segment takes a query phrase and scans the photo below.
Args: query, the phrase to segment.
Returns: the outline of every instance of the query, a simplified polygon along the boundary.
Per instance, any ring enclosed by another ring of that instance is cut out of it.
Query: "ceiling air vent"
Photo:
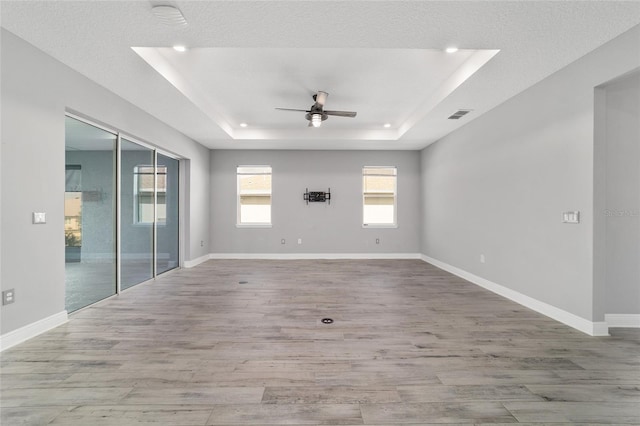
[[[459,119],[467,114],[473,110],[467,109],[462,109],[457,111],[447,118],[450,119],[455,120]]]
[[[173,27],[182,27],[187,25],[187,22],[180,10],[172,6],[155,6],[151,9],[156,17],[162,24]]]

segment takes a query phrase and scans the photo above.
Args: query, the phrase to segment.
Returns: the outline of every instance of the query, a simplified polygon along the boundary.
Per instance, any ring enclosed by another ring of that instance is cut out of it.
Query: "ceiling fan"
[[[309,121],[309,127],[320,127],[321,123],[326,120],[330,116],[348,117],[352,118],[356,116],[357,112],[347,111],[324,110],[324,105],[328,96],[328,93],[323,91],[319,91],[312,96],[315,102],[309,110],[282,108],[275,108],[278,110],[289,111],[306,112],[305,118]]]

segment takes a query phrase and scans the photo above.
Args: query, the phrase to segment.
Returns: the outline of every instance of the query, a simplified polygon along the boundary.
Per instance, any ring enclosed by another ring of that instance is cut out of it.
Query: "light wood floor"
[[[255,424],[263,425],[386,424],[504,424],[518,422],[532,424],[640,424],[640,330],[618,330],[609,338],[591,338],[418,260],[382,261],[210,261],[193,269],[179,270],[73,315],[67,324],[2,353],[1,387],[2,425],[41,424],[93,426],[155,424],[177,426]],[[336,321],[328,326],[320,322],[325,316]]]

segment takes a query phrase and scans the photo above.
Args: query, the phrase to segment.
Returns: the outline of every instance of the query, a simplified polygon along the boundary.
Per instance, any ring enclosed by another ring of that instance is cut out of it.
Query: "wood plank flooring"
[[[73,315],[70,322],[1,354],[1,425],[161,425],[182,426],[225,425],[335,425],[370,424],[380,425],[479,424],[640,424],[640,330],[615,330],[609,338],[589,337],[418,260],[323,260],[319,261],[215,260],[190,269],[176,271]],[[321,318],[333,318],[334,324],[322,325]]]

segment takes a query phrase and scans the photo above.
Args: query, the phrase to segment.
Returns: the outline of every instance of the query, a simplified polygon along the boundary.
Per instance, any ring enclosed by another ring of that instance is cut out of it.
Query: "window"
[[[271,226],[271,212],[272,170],[270,166],[238,166],[237,169],[237,225]]]
[[[134,222],[140,224],[153,224],[154,220],[154,167],[151,165],[139,165],[134,168]],[[160,164],[157,168],[157,221],[160,225],[166,223],[166,183],[167,167]]]
[[[396,167],[363,167],[363,226],[386,226],[395,227],[397,224],[396,220],[397,190],[397,171]]]

